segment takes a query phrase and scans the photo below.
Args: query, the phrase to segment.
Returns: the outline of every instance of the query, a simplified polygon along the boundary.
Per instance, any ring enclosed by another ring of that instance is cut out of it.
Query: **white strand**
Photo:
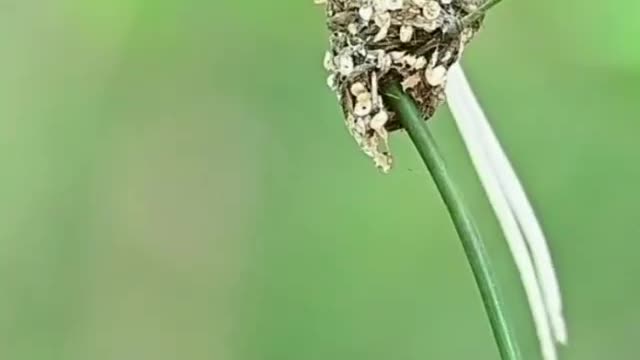
[[[446,91],[449,105],[456,121],[457,125],[488,198],[495,212],[506,239],[519,272],[529,303],[543,355],[546,360],[556,360],[557,356],[552,328],[549,323],[550,318],[537,276],[536,270],[524,237],[506,194],[501,186],[499,178],[491,156],[483,138],[484,131],[478,124],[481,120],[476,118],[478,112],[470,109],[479,106],[465,78],[461,68],[456,64],[450,69],[448,83]],[[469,92],[473,98],[469,100]]]
[[[482,138],[499,180],[500,184],[513,211],[526,240],[534,262],[538,278],[544,297],[556,341],[563,344],[567,343],[567,332],[562,310],[562,303],[560,291],[549,249],[546,239],[529,200],[511,164],[485,115],[474,95],[470,90],[465,96],[465,101],[468,105],[468,110],[476,120],[476,125],[482,133]],[[469,89],[468,82],[465,76],[464,81]],[[464,72],[459,75],[464,78]]]

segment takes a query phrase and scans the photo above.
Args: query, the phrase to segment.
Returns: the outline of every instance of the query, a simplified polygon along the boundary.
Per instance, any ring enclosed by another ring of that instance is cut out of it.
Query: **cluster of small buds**
[[[347,127],[363,151],[374,160],[375,164],[385,172],[391,168],[392,159],[388,145],[388,133],[402,127],[395,116],[386,106],[382,91],[388,85],[395,82],[401,84],[404,90],[415,99],[427,118],[431,117],[437,108],[444,100],[444,89],[448,68],[459,59],[465,45],[479,28],[480,20],[464,27],[462,20],[476,0],[315,0],[326,6],[328,27],[331,33],[329,51],[325,54],[324,65],[329,73],[328,86],[335,92],[342,106]]]

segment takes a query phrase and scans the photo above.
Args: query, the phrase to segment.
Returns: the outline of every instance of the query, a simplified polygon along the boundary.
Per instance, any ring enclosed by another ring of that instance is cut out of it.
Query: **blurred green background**
[[[326,87],[321,61],[327,43],[322,10],[310,1],[0,0],[0,360],[104,359],[339,360],[498,359],[498,355],[469,268],[438,195],[405,136],[394,135],[395,170],[388,176],[381,175],[357,148],[345,130],[333,95]],[[640,2],[630,0],[613,2],[506,1],[487,18],[485,29],[467,51],[464,62],[474,86],[525,183],[549,236],[565,297],[571,344],[562,350],[562,359],[637,359],[640,348],[639,214],[640,208],[638,153],[640,77]],[[539,359],[528,312],[512,261],[445,107],[431,125],[489,243],[527,359]]]

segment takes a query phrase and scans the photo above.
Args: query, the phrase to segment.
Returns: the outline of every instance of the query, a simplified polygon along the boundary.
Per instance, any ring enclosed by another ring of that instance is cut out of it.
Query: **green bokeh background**
[[[439,197],[405,136],[393,136],[396,167],[390,175],[380,175],[347,136],[333,95],[326,89],[321,59],[327,44],[322,11],[310,1],[0,0],[0,360],[104,359],[339,360],[497,359],[498,355],[469,269]],[[525,183],[547,231],[565,297],[571,344],[561,350],[562,359],[637,359],[640,352],[640,261],[640,205],[638,153],[640,77],[640,3],[634,0],[614,1],[506,1],[488,17],[485,28],[467,51],[464,62],[472,82]],[[515,269],[449,115],[443,107],[431,125],[489,244],[527,360],[540,358]]]

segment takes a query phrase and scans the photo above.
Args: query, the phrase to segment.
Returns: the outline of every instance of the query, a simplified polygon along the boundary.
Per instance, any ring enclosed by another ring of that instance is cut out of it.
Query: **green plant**
[[[546,241],[534,212],[512,167],[493,132],[458,63],[465,47],[480,29],[486,11],[502,0],[488,0],[483,3],[473,0],[319,0],[327,6],[327,23],[331,32],[330,49],[326,54],[324,64],[329,73],[328,84],[336,93],[344,112],[347,128],[364,152],[385,172],[391,170],[392,158],[388,143],[389,134],[398,129],[406,129],[430,172],[445,203],[466,253],[484,302],[501,355],[505,360],[520,359],[516,338],[500,297],[500,291],[482,241],[450,177],[426,124],[446,98],[488,198],[493,207],[517,266],[528,301],[543,355],[546,360],[557,359],[556,343],[565,343],[567,338],[559,289]]]

